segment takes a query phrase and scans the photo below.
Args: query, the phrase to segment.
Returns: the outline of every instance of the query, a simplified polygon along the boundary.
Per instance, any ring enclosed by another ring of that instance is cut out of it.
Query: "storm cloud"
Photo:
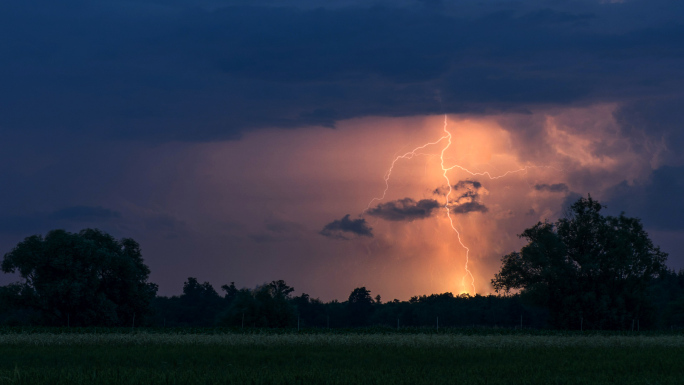
[[[482,185],[479,181],[467,179],[459,181],[452,186],[452,193],[449,205],[452,213],[457,214],[466,214],[472,212],[479,212],[484,213],[488,212],[488,208],[483,204],[477,201],[481,198],[480,190],[482,189]],[[444,196],[449,192],[448,187],[443,186],[433,190],[433,194]]]
[[[407,197],[399,200],[378,204],[376,207],[366,210],[366,214],[383,219],[391,221],[406,221],[410,222],[417,219],[424,219],[433,215],[434,211],[442,206],[438,201],[431,199],[424,199],[417,202],[412,199]]]
[[[410,222],[415,220],[428,218],[434,215],[445,204],[433,199],[424,199],[417,201],[408,197],[384,203],[380,203],[376,207],[366,210],[365,214],[390,221],[405,221]],[[464,214],[472,212],[479,212],[484,213],[489,210],[485,205],[477,201],[480,197],[478,190],[482,188],[481,182],[472,180],[462,180],[453,185],[452,192],[452,198],[449,203],[450,211],[455,214]],[[445,196],[448,192],[448,188],[444,187],[440,187],[433,190],[433,194]]]
[[[420,114],[507,111],[524,111],[535,105],[557,105],[583,101],[628,100],[681,95],[684,27],[678,21],[684,5],[667,0],[631,1],[621,3],[580,0],[569,2],[528,1],[440,2],[440,7],[428,6],[434,2],[404,1],[381,5],[350,1],[332,1],[313,6],[308,1],[272,2],[242,2],[178,1],[161,3],[157,1],[52,2],[39,0],[29,2],[9,1],[0,3],[0,57],[0,71],[10,75],[2,78],[0,130],[12,128],[43,132],[59,130],[64,134],[149,141],[208,141],[238,138],[246,131],[262,127],[334,126],[339,120],[372,115],[403,116]]]
[[[472,212],[478,212],[485,213],[489,210],[486,206],[478,202],[472,201],[453,205],[451,212],[458,214],[466,214]]]
[[[613,187],[610,192],[611,198],[606,204],[609,210],[615,214],[623,211],[629,216],[635,216],[641,218],[646,226],[661,230],[684,230],[684,219],[682,215],[684,211],[684,167],[662,167],[654,172],[650,180],[635,184],[624,181]]]
[[[350,220],[350,215],[348,214],[342,218],[331,222],[324,226],[324,228],[318,233],[324,236],[331,238],[343,240],[347,240],[351,239],[350,236],[356,236],[373,237],[372,230],[364,218]]]

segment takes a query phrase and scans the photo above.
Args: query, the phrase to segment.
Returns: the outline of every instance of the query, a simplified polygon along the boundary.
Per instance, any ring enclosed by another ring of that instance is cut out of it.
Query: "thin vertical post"
[[[327,315],[327,327],[329,330],[330,326],[329,319],[329,315]]]
[[[438,332],[439,328],[439,318],[437,315],[436,324],[436,329]]]
[[[242,324],[241,328],[244,329],[244,311],[242,314]]]
[[[67,327],[70,328],[70,316],[71,315],[67,314]]]
[[[298,333],[300,330],[300,317],[298,314],[297,323]]]
[[[633,320],[631,330],[633,333],[634,329],[634,318]]]
[[[581,331],[583,331],[583,317],[579,317],[581,318]]]
[[[522,331],[523,325],[523,316],[521,313],[520,320],[520,328]]]
[[[397,319],[397,329],[399,329],[400,328],[399,319],[398,317]]]

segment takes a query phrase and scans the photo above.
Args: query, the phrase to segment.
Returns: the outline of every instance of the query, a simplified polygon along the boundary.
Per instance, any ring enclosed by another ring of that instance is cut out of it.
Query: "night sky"
[[[138,241],[162,295],[178,294],[189,275],[218,286],[234,281],[238,287],[251,287],[279,279],[315,297],[344,300],[355,287],[364,286],[387,300],[440,292],[488,294],[502,256],[523,246],[517,234],[538,221],[555,221],[569,204],[588,193],[607,206],[607,213],[640,217],[654,242],[670,254],[668,266],[684,269],[684,127],[684,2],[677,0],[453,0],[334,1],[202,0],[6,0],[0,2],[0,255],[26,237],[58,228],[75,231],[91,226]],[[465,268],[466,250],[467,246],[473,285]],[[17,278],[6,274],[0,280],[3,285]]]

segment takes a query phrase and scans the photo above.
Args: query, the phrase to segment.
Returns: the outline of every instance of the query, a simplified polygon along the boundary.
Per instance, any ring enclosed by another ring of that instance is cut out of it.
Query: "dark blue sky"
[[[671,267],[684,267],[684,202],[684,132],[684,2],[675,0],[599,0],[319,1],[86,0],[8,0],[0,2],[0,250],[3,254],[24,237],[56,228],[100,227],[119,237],[130,236],[142,243],[144,255],[164,293],[177,293],[188,274],[218,285],[231,281],[248,286],[275,279],[289,279],[315,293],[323,284],[299,272],[290,279],[282,266],[298,264],[301,245],[264,265],[242,256],[259,254],[248,244],[306,231],[317,234],[320,223],[307,224],[307,213],[298,218],[262,219],[260,235],[216,231],[216,222],[202,223],[198,199],[192,192],[210,189],[201,175],[207,147],[229,142],[238,146],[248,136],[340,128],[340,122],[373,117],[405,118],[446,113],[480,117],[508,114],[531,117],[540,111],[558,111],[610,104],[620,146],[598,145],[591,147],[597,157],[610,157],[626,148],[648,171],[635,178],[629,170],[613,169],[614,175],[624,174],[622,181],[595,192],[612,212],[641,217],[654,238],[671,256]],[[506,127],[530,155],[541,145],[539,126],[520,119]],[[236,179],[225,188],[250,194],[245,181]],[[226,212],[228,228],[240,227],[242,215]],[[259,170],[259,159],[226,166]],[[565,200],[591,192],[571,185]],[[591,138],[592,128],[586,122],[574,131]],[[601,176],[577,174],[573,180],[595,181]],[[340,208],[339,218],[356,212],[351,208]],[[169,197],[169,191],[187,191],[179,196]],[[246,199],[241,206],[259,205]],[[221,193],[209,194],[219,203]]]

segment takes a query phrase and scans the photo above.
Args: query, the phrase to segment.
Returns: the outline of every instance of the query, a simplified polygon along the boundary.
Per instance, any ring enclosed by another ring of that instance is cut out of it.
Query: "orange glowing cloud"
[[[196,145],[193,167],[196,180],[191,191],[175,191],[168,199],[186,200],[193,195],[192,209],[178,214],[206,237],[212,249],[228,249],[234,253],[226,259],[220,281],[236,280],[259,283],[282,278],[298,289],[328,299],[344,299],[354,287],[365,286],[387,299],[442,292],[490,294],[490,280],[498,269],[501,256],[522,246],[516,234],[540,220],[553,220],[561,214],[563,202],[574,195],[590,193],[600,200],[605,190],[624,180],[634,181],[645,177],[651,170],[649,154],[635,154],[621,137],[612,116],[615,106],[603,105],[593,107],[490,116],[442,116],[356,119],[339,122],[337,129],[266,130],[248,135],[241,141]],[[320,235],[322,228],[343,217],[351,224],[372,227],[372,236],[327,237]]]

